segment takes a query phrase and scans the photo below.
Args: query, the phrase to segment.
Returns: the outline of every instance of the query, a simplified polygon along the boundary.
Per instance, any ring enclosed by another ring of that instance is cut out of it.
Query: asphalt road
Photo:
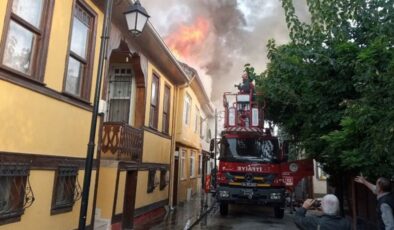
[[[292,214],[291,215],[287,209],[285,215],[283,219],[277,219],[274,217],[273,210],[270,208],[256,206],[244,205],[230,205],[229,210],[229,214],[224,217],[220,215],[218,205],[214,209],[196,225],[191,229],[196,230],[238,230],[236,229],[249,230],[261,229],[268,230],[278,230],[282,229],[291,230],[298,230],[293,221]]]

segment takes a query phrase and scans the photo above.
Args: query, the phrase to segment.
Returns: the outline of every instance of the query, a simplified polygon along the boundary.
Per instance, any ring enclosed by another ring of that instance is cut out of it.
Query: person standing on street
[[[356,182],[363,184],[368,188],[375,194],[377,195],[377,203],[378,225],[378,230],[394,230],[394,218],[393,214],[394,206],[394,196],[391,190],[391,183],[387,178],[381,177],[377,180],[375,185],[369,182],[362,176],[357,176],[355,179]]]
[[[308,199],[304,202],[302,207],[296,210],[295,219],[295,224],[303,230],[351,230],[351,223],[347,220],[337,215],[339,208],[339,200],[335,195],[331,194],[327,194],[322,198],[321,206],[323,213],[322,215],[312,215],[306,216],[307,210],[311,208],[316,201],[312,199]]]

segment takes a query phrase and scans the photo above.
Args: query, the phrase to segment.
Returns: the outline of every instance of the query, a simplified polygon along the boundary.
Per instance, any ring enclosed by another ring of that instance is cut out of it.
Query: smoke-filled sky
[[[266,44],[269,39],[274,38],[279,45],[288,42],[289,38],[284,15],[280,0],[160,0],[139,0],[151,16],[150,21],[162,37],[170,49],[180,61],[184,62],[197,70],[208,93],[213,101],[218,101],[224,91],[235,91],[234,84],[240,83],[244,64],[249,63],[256,68],[258,73],[264,71],[267,62],[266,55]],[[301,20],[307,21],[308,16],[305,0],[293,0],[296,10]]]

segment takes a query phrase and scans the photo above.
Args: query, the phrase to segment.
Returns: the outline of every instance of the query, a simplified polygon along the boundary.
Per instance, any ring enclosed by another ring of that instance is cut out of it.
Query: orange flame
[[[199,16],[194,23],[189,26],[182,25],[169,35],[165,39],[166,44],[168,45],[170,49],[177,58],[188,58],[191,56],[192,52],[197,50],[206,38],[208,33],[209,27],[209,21]]]

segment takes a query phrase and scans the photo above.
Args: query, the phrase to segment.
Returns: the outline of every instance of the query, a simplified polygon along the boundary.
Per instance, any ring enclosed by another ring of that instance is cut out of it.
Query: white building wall
[[[326,194],[327,192],[327,175],[318,167],[318,163],[314,160],[314,164],[315,174],[313,177],[313,189],[314,195],[315,197],[319,197]]]

